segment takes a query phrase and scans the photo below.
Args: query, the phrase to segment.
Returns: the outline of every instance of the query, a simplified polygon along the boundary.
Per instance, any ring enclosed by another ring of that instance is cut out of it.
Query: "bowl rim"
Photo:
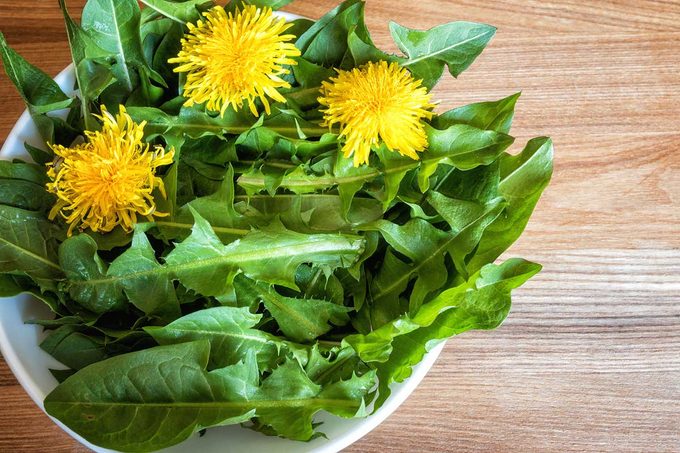
[[[428,351],[421,361],[413,367],[411,376],[402,382],[391,386],[392,392],[382,407],[369,416],[359,420],[357,426],[346,430],[341,435],[329,439],[318,447],[308,450],[314,453],[335,453],[347,447],[362,438],[389,417],[408,397],[417,387],[434,364],[443,348],[446,341],[442,341]],[[1,319],[0,320],[0,352],[15,377],[24,390],[41,410],[45,413],[43,401],[47,394],[43,391],[27,370],[15,348]],[[24,132],[33,125],[32,118],[26,108],[8,134],[0,151],[0,159],[4,159],[7,154],[17,149],[23,149],[23,141],[19,138],[24,136]],[[112,451],[93,445],[74,432],[59,421],[47,414],[49,418],[73,438],[80,443],[96,452],[108,452]],[[66,85],[73,79],[73,63],[69,65],[53,78],[61,88],[68,93],[72,93],[72,89]],[[305,17],[290,13],[275,12],[288,20],[300,19]],[[20,295],[12,297],[0,299],[21,299]],[[13,302],[6,301],[3,303],[22,303],[18,300]]]

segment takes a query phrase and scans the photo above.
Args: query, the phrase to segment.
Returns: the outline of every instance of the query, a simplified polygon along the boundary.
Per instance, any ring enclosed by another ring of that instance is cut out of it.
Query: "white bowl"
[[[379,410],[367,418],[347,420],[321,412],[315,419],[324,423],[319,429],[326,434],[327,439],[321,438],[305,443],[270,437],[236,426],[221,427],[209,429],[203,437],[194,436],[182,443],[163,451],[172,452],[200,451],[204,453],[229,452],[266,453],[308,452],[321,453],[336,453],[361,438],[381,423],[405,401],[418,385],[435,362],[443,347],[442,343],[429,352],[420,364],[414,367],[412,376],[404,382],[393,386],[391,396]],[[35,403],[42,409],[45,396],[58,384],[48,370],[65,367],[37,346],[45,336],[40,326],[23,324],[30,320],[52,318],[49,308],[40,301],[25,295],[0,300],[0,351],[19,382]],[[27,111],[25,111],[14,126],[0,151],[0,159],[20,158],[26,160],[31,160],[23,146],[24,142],[43,148],[45,147]],[[65,93],[73,94],[74,78],[71,65],[54,78]],[[97,452],[108,452],[112,451],[94,446],[56,420],[52,420],[79,442]],[[296,16],[283,15],[290,19]]]

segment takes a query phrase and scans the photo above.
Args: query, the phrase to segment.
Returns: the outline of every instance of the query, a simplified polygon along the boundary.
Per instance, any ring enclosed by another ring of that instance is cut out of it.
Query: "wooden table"
[[[457,80],[446,80],[438,91],[442,109],[485,99],[496,99],[523,89],[515,119],[516,151],[530,136],[551,135],[556,145],[555,176],[522,240],[508,253],[544,263],[544,271],[515,294],[513,311],[505,324],[497,331],[468,333],[449,342],[435,367],[407,402],[382,425],[348,450],[357,452],[466,451],[612,451],[680,451],[680,1],[597,0],[425,0],[418,2],[368,1],[367,20],[378,45],[393,49],[386,29],[389,18],[411,27],[426,28],[455,18],[496,24],[500,30],[485,54]],[[10,43],[29,60],[53,75],[70,62],[61,15],[54,0],[23,2],[0,0],[0,27]],[[0,359],[0,451],[50,452],[84,451],[35,407]],[[5,76],[0,76],[0,137],[4,138],[24,107]],[[316,18],[333,6],[337,0],[297,0],[288,10]],[[74,15],[80,11],[83,0],[68,1]]]

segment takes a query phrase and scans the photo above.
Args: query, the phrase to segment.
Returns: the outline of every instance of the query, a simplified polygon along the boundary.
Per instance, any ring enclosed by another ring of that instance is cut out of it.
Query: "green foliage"
[[[206,368],[210,353],[210,343],[206,340],[167,346],[162,346],[113,358],[93,364],[67,379],[45,399],[45,410],[51,415],[66,422],[89,441],[107,448],[115,448],[127,451],[150,451],[167,447],[185,439],[194,432],[207,427],[245,422],[256,417],[259,423],[269,426],[276,434],[297,440],[309,440],[313,435],[313,415],[321,409],[346,418],[352,417],[363,409],[365,396],[374,382],[374,372],[321,386],[311,380],[297,361],[289,360],[278,366],[268,377],[261,377],[253,353],[247,354],[244,360],[233,365],[208,372]]]
[[[400,49],[408,58],[400,63],[406,67],[419,78],[423,79],[424,85],[430,87],[434,86],[441,76],[445,65],[452,75],[456,77],[471,65],[476,58],[483,50],[495,34],[496,28],[488,25],[468,22],[454,22],[436,27],[426,31],[412,30],[391,21],[390,31],[395,42]]]
[[[213,5],[213,0],[182,0],[178,1],[166,0],[142,0],[142,3],[166,17],[183,24],[187,22],[194,22],[200,18],[200,11],[207,9]]]
[[[55,142],[55,128],[62,125],[57,119],[45,115],[49,112],[66,108],[72,104],[73,99],[66,96],[56,83],[45,73],[29,63],[21,56],[8,46],[4,36],[0,32],[0,54],[6,73],[24,101],[43,139],[51,142]]]
[[[272,103],[271,114],[254,115],[247,109],[216,114],[201,105],[185,106],[183,79],[167,61],[179,52],[184,34],[214,2],[203,0],[143,0],[144,9],[136,1],[87,0],[80,25],[72,20],[61,1],[74,64],[77,102],[65,95],[49,77],[13,52],[0,34],[0,51],[7,73],[21,95],[46,142],[70,145],[85,130],[97,130],[101,104],[113,112],[123,103],[135,122],[145,122],[144,140],[176,151],[174,164],[160,173],[168,197],[154,196],[159,214],[125,232],[120,226],[108,234],[77,230],[68,238],[62,217],[48,218],[56,198],[45,190],[47,165],[54,157],[50,151],[25,145],[35,163],[0,161],[0,297],[28,293],[40,299],[55,313],[55,319],[34,321],[50,332],[40,347],[71,369],[52,373],[62,383],[44,400],[47,412],[96,445],[123,451],[150,451],[172,446],[206,427],[243,423],[263,433],[304,441],[319,437],[313,417],[320,409],[342,417],[363,417],[387,401],[392,383],[404,381],[434,344],[471,329],[495,329],[509,313],[511,292],[540,270],[540,266],[519,258],[492,264],[520,236],[552,174],[553,143],[547,137],[532,139],[520,154],[506,152],[515,140],[509,133],[519,93],[495,101],[470,104],[436,115],[424,124],[428,145],[416,161],[375,145],[369,164],[357,167],[340,152],[345,141],[339,128],[325,126],[319,104],[320,86],[340,69],[350,70],[371,61],[393,61],[406,68],[430,90],[447,69],[455,77],[472,64],[496,32],[492,26],[458,21],[421,32],[392,23],[389,30],[403,55],[390,55],[375,46],[364,23],[364,1],[346,0],[317,21],[295,20],[290,30],[302,54],[284,77],[292,86],[280,91],[287,101]],[[237,0],[226,4],[229,11],[246,4],[277,9],[291,0]],[[62,120],[55,111],[67,108],[70,113]]]
[[[209,368],[213,369],[235,364],[250,354],[254,356],[261,370],[270,370],[287,354],[293,355],[304,365],[307,360],[307,348],[255,328],[263,315],[250,313],[247,308],[225,307],[216,307],[198,311],[180,318],[163,327],[148,327],[144,329],[161,345],[184,343],[199,340],[208,340],[211,345]]]
[[[347,313],[349,309],[328,301],[313,299],[285,297],[281,295],[273,288],[262,283],[258,283],[246,277],[240,276],[235,282],[237,297],[250,301],[254,300],[261,301],[276,321],[281,331],[288,337],[296,341],[306,342],[311,341],[332,329],[330,323],[337,325],[345,325],[349,320]]]

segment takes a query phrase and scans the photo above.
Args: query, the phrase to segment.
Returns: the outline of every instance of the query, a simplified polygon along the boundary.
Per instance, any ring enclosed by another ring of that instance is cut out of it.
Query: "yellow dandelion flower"
[[[246,101],[253,114],[258,115],[255,101],[260,98],[266,112],[270,113],[269,98],[279,102],[285,102],[285,98],[278,92],[277,88],[290,88],[290,84],[280,77],[290,72],[285,66],[297,64],[293,58],[301,54],[291,41],[296,36],[283,33],[293,25],[273,15],[271,9],[249,5],[233,14],[217,6],[204,13],[205,20],[200,20],[195,24],[188,24],[189,31],[182,40],[182,48],[177,57],[169,59],[170,63],[181,64],[173,71],[187,73],[184,94],[187,106],[205,103],[208,110],[219,111],[223,115],[230,104],[237,111]]]
[[[324,125],[331,127],[338,122],[341,128],[340,136],[346,137],[343,152],[346,157],[354,156],[354,166],[369,162],[370,148],[379,146],[381,140],[391,150],[416,160],[419,159],[417,152],[423,151],[428,144],[425,128],[422,120],[432,118],[434,105],[430,103],[431,97],[426,88],[421,85],[421,81],[413,78],[409,71],[395,63],[388,64],[385,60],[377,63],[371,62],[360,68],[355,68],[350,71],[339,70],[336,77],[322,83],[321,96],[318,100],[323,107]]]
[[[49,164],[48,175],[51,181],[47,185],[48,191],[57,195],[57,202],[48,216],[53,220],[60,213],[69,225],[68,236],[79,223],[81,229],[89,228],[95,232],[109,232],[119,224],[127,231],[131,230],[140,214],[152,221],[152,215],[159,216],[167,215],[157,211],[152,193],[156,187],[165,196],[163,181],[155,175],[157,167],[173,163],[174,150],[166,151],[159,145],[150,152],[150,145],[143,142],[143,130],[146,122],[136,125],[121,104],[119,114],[115,117],[102,106],[102,114],[99,118],[102,122],[102,131],[85,131],[86,142],[69,148],[59,145],[50,145],[56,156],[54,162]]]

